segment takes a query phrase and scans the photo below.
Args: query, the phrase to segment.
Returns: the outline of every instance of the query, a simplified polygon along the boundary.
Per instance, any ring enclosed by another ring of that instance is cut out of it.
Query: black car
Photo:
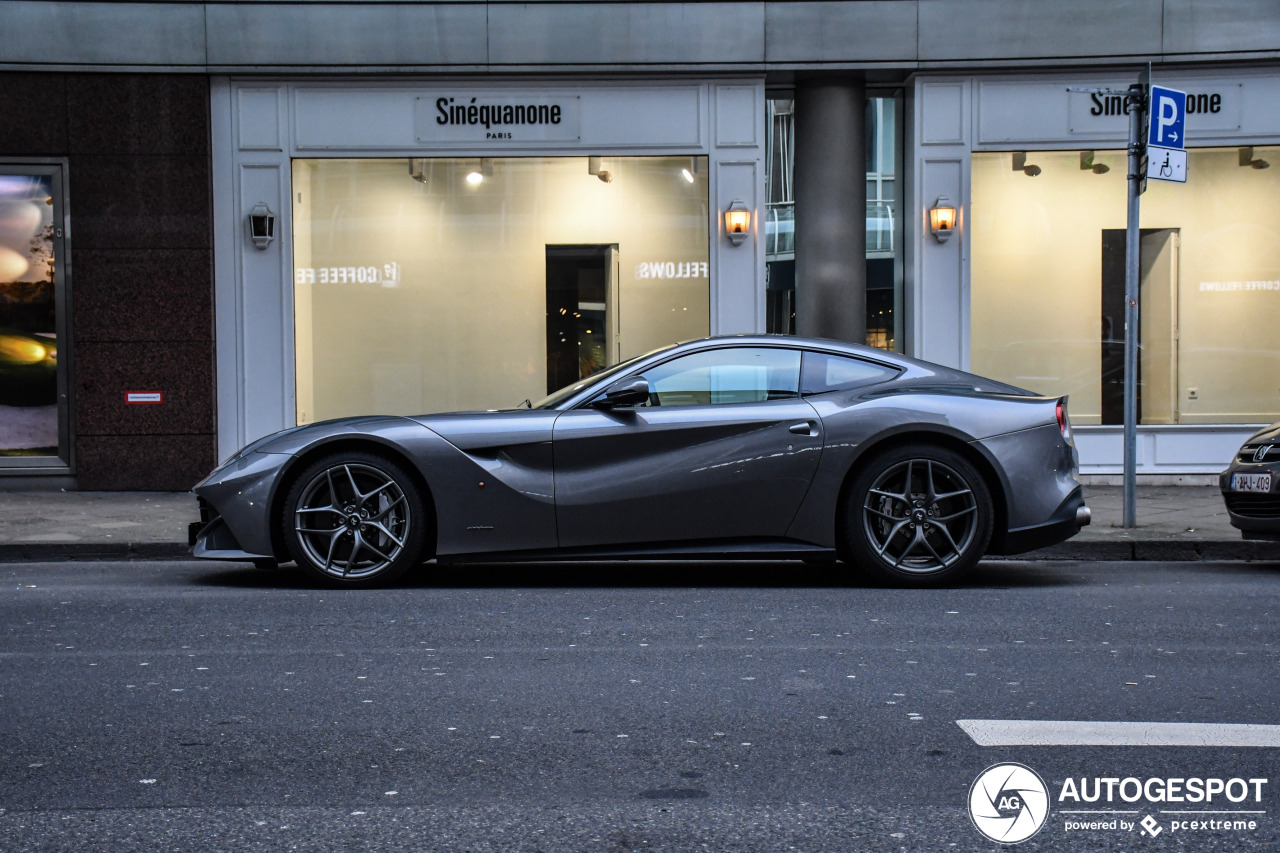
[[[1241,530],[1244,538],[1280,541],[1280,423],[1276,423],[1256,433],[1245,442],[1228,468],[1220,476],[1220,485],[1232,525]]]

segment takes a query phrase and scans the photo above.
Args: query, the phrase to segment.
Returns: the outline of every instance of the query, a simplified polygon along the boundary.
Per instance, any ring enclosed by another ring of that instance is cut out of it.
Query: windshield
[[[672,348],[676,344],[671,344],[641,355],[594,373],[556,391],[543,399],[532,404],[531,409],[553,409],[566,400],[572,397],[590,385],[616,376],[626,372],[633,364],[652,355]]]

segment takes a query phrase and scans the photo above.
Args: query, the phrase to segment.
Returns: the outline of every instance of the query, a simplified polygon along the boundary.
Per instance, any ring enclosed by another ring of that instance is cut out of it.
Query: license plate
[[[1232,475],[1231,490],[1237,492],[1257,492],[1270,493],[1272,484],[1272,473],[1237,473]]]

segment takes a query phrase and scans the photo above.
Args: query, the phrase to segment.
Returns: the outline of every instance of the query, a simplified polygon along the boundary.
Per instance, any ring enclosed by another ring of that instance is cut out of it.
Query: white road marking
[[[981,720],[956,720],[957,724],[980,746],[1181,746],[1204,747],[1280,747],[1280,725],[1208,723],[1181,723],[1097,721]]]

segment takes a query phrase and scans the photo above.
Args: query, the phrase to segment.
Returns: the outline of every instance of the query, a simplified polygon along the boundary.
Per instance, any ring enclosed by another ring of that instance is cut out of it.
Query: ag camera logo
[[[1043,779],[1033,769],[1017,763],[1002,763],[991,766],[976,778],[970,790],[968,802],[969,814],[976,829],[987,838],[998,843],[1013,844],[1023,842],[1035,835],[1046,823],[1049,812],[1049,794]]]

